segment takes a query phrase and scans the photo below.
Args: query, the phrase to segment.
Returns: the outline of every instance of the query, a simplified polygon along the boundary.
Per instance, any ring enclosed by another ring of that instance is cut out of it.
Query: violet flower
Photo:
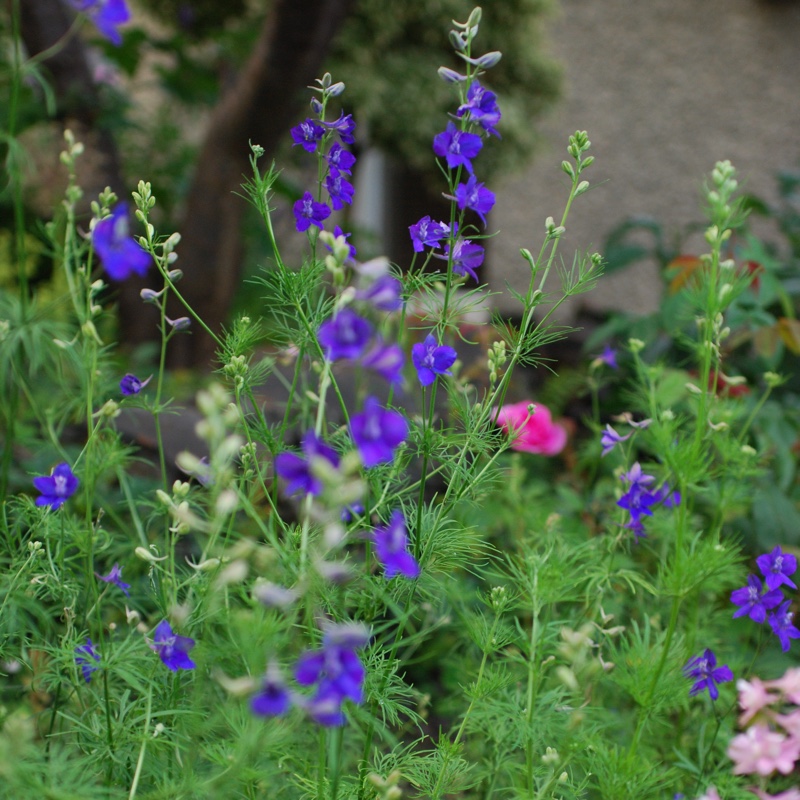
[[[77,491],[79,480],[73,473],[68,463],[62,462],[53,469],[50,476],[41,476],[33,479],[34,486],[41,494],[36,500],[36,506],[49,506],[54,510],[58,508]]]
[[[787,600],[778,607],[778,610],[768,616],[768,621],[773,631],[779,639],[781,646],[783,652],[788,652],[790,648],[790,640],[800,638],[800,631],[793,623],[793,614],[789,609],[791,605],[791,601]]]
[[[352,168],[356,162],[356,157],[349,151],[342,147],[338,143],[334,143],[329,150],[325,157],[328,164],[331,169],[335,169],[344,174],[350,175]]]
[[[325,134],[325,128],[313,119],[308,118],[303,122],[289,130],[294,142],[293,146],[301,145],[305,151],[311,153],[315,152],[320,141]]]
[[[187,654],[195,645],[195,641],[191,638],[175,634],[169,622],[165,619],[155,628],[152,649],[157,653],[164,664],[171,671],[195,669],[196,665]]]
[[[351,435],[361,455],[364,466],[369,468],[381,463],[392,462],[396,448],[408,438],[409,431],[408,422],[400,413],[383,407],[375,397],[369,397],[365,400],[363,412],[352,416],[350,423]]]
[[[300,492],[317,496],[321,494],[324,488],[321,481],[313,473],[312,466],[314,459],[323,459],[335,468],[339,466],[339,456],[332,448],[317,438],[313,430],[309,430],[304,437],[301,447],[305,457],[286,451],[279,453],[275,458],[274,465],[276,473],[287,482],[286,493],[292,495]]]
[[[459,239],[455,244],[453,248],[452,267],[453,273],[459,275],[468,275],[478,283],[478,277],[475,271],[483,262],[485,252],[483,247],[473,243],[467,239]],[[443,255],[439,256],[434,254],[436,258],[449,259],[450,249],[449,243],[445,248]]]
[[[471,160],[477,156],[482,147],[482,142],[480,136],[459,130],[453,122],[448,123],[445,131],[436,135],[433,142],[433,150],[436,155],[446,160],[448,168],[453,169],[463,166],[469,174],[473,175],[473,168]]]
[[[127,590],[130,588],[130,584],[124,583],[121,578],[121,569],[116,562],[106,576],[102,576],[96,573],[95,574],[98,579],[106,583],[114,584],[116,586],[124,593],[126,597],[130,597],[130,592]]]
[[[501,113],[498,107],[495,94],[481,86],[479,82],[475,81],[470,86],[467,93],[467,102],[458,108],[456,116],[461,117],[466,113],[470,121],[476,122],[489,134],[501,137],[494,126],[501,120]]]
[[[370,303],[374,308],[384,311],[395,311],[401,309],[403,304],[402,297],[402,283],[392,275],[385,274],[380,276],[371,283],[368,288],[356,291],[356,298]]]
[[[101,35],[117,47],[122,43],[122,36],[116,28],[130,20],[130,13],[124,0],[69,0],[70,4],[75,10],[86,14],[96,27]]]
[[[460,210],[470,209],[476,212],[485,227],[487,223],[486,216],[491,210],[495,203],[495,193],[485,188],[484,184],[478,182],[474,175],[470,175],[466,183],[462,183],[457,186],[455,193],[455,199]]]
[[[323,226],[323,221],[329,217],[331,213],[330,207],[323,203],[315,202],[310,192],[306,191],[301,199],[295,202],[293,209],[296,221],[296,228],[298,232],[302,232],[307,231],[313,224],[321,229]]]
[[[734,618],[747,615],[755,622],[762,624],[766,621],[767,610],[777,607],[784,598],[780,590],[765,590],[760,579],[752,574],[747,577],[747,586],[733,591],[730,596],[731,602],[739,607],[733,614]]]
[[[373,535],[376,557],[383,567],[385,578],[390,579],[398,575],[403,575],[407,579],[416,579],[420,573],[420,566],[408,549],[408,538],[404,518],[401,511],[396,510],[392,513],[389,524],[375,528]]]
[[[329,173],[325,180],[325,187],[329,194],[333,209],[340,210],[346,205],[352,204],[354,193],[354,187],[338,170],[331,168]]]
[[[423,343],[417,343],[412,346],[412,361],[417,371],[419,380],[422,386],[428,386],[432,384],[438,375],[451,375],[450,368],[457,359],[457,352],[451,347],[444,345],[439,345],[433,334],[428,334]]]
[[[279,669],[273,662],[269,664],[260,691],[251,698],[250,705],[253,713],[260,716],[280,716],[286,713],[291,705],[291,696],[286,686]]]
[[[373,370],[379,374],[390,383],[396,384],[402,382],[402,374],[405,358],[402,348],[397,344],[386,345],[380,337],[376,337],[371,347],[361,358],[359,362],[363,367]]]
[[[99,670],[100,656],[96,651],[90,638],[87,638],[86,643],[75,648],[75,662],[80,668],[84,679],[87,684],[91,682],[91,677],[94,672]]]
[[[322,124],[330,130],[336,131],[340,139],[343,144],[353,144],[355,140],[353,133],[356,124],[351,114],[346,115],[342,112],[337,120],[330,122],[323,121]]]
[[[349,308],[344,308],[331,319],[322,323],[318,330],[317,337],[320,347],[329,361],[335,361],[341,359],[355,359],[361,355],[369,342],[373,331],[372,325]]]
[[[123,203],[118,203],[110,216],[98,221],[92,230],[92,243],[107,273],[113,280],[122,281],[134,274],[144,277],[151,264],[151,256],[130,236],[127,205]]]
[[[716,667],[716,657],[710,649],[706,649],[702,655],[690,659],[684,667],[683,671],[686,677],[698,679],[690,690],[690,696],[694,696],[705,689],[707,689],[712,700],[716,700],[719,695],[717,684],[732,681],[734,677],[732,672],[727,665]]]
[[[618,433],[609,425],[607,425],[601,436],[602,451],[601,456],[604,456],[611,452],[617,444],[625,441],[630,438],[632,434],[622,436]]]
[[[126,374],[120,381],[119,385],[121,393],[125,396],[130,396],[138,394],[150,381],[152,376],[143,381],[133,374]]]
[[[793,589],[797,589],[796,585],[788,576],[793,574],[797,568],[797,560],[795,556],[782,552],[780,546],[776,546],[771,553],[761,555],[755,560],[765,578],[767,586],[770,590],[776,589],[782,585],[786,585]]]
[[[423,252],[426,247],[434,248],[439,247],[442,240],[450,236],[450,226],[443,222],[436,222],[432,220],[430,216],[425,216],[413,225],[409,226],[409,231],[412,242],[413,248],[415,252]]]

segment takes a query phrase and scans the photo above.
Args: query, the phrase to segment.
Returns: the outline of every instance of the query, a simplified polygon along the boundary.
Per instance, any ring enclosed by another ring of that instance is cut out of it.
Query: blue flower
[[[491,210],[495,203],[495,193],[485,188],[484,184],[478,182],[474,175],[471,175],[466,183],[462,183],[457,186],[455,193],[455,199],[460,210],[470,209],[476,212],[485,226],[487,223],[486,216]]]
[[[117,46],[121,44],[122,38],[117,28],[130,19],[130,13],[124,0],[69,0],[70,4],[78,11],[87,14],[97,28],[101,35]]]
[[[33,479],[34,486],[41,494],[36,500],[36,505],[41,506],[49,505],[54,510],[58,508],[77,491],[79,480],[72,472],[68,463],[62,462],[53,469],[50,476],[41,476]]]
[[[498,107],[495,94],[481,86],[476,80],[471,85],[467,93],[467,102],[459,107],[456,114],[459,118],[468,113],[468,119],[479,124],[487,133],[499,137],[498,133],[494,126],[501,120],[501,113]]]
[[[313,473],[312,466],[314,459],[323,459],[335,468],[339,465],[339,456],[333,449],[317,438],[313,430],[309,430],[304,437],[301,447],[306,458],[303,458],[294,453],[287,451],[277,454],[274,464],[276,473],[287,482],[286,493],[292,495],[300,492],[317,496],[323,492],[322,482]]]
[[[438,345],[437,340],[432,334],[428,334],[423,343],[417,343],[412,346],[412,360],[418,374],[419,380],[422,386],[428,386],[432,384],[438,375],[451,375],[449,370],[457,358],[457,352],[451,347],[444,345]]]
[[[408,438],[409,430],[407,421],[400,413],[383,407],[375,397],[369,397],[365,400],[363,413],[352,415],[350,423],[351,435],[361,455],[364,466],[368,468],[381,463],[392,462],[396,448]]]
[[[773,631],[779,638],[783,652],[788,652],[790,648],[790,639],[800,638],[800,631],[793,623],[793,614],[789,609],[792,601],[787,600],[779,606],[776,612],[769,615],[768,620]]]
[[[330,216],[331,211],[330,207],[323,203],[315,202],[310,192],[306,191],[301,199],[295,202],[293,210],[296,220],[296,228],[298,232],[308,231],[312,224],[322,229],[324,220]]]
[[[452,248],[452,265],[453,273],[459,275],[468,275],[478,283],[478,277],[475,271],[483,262],[485,252],[483,247],[473,243],[467,239],[459,239]],[[450,246],[449,244],[445,246],[444,254],[440,256],[434,254],[436,258],[448,259],[450,252]]]
[[[279,716],[285,714],[291,706],[291,696],[284,682],[279,669],[275,664],[271,663],[268,667],[260,691],[251,698],[250,706],[254,714],[261,716]]]
[[[732,681],[734,677],[730,668],[726,665],[716,668],[716,657],[710,649],[706,649],[702,655],[690,659],[684,667],[683,672],[686,677],[699,679],[693,685],[690,691],[690,696],[694,696],[706,688],[712,700],[716,700],[719,695],[717,684]]]
[[[619,367],[617,360],[617,352],[611,345],[607,344],[604,347],[603,352],[597,357],[597,361],[607,366],[612,369],[617,370]]]
[[[776,607],[782,602],[783,596],[780,590],[765,591],[761,581],[757,576],[750,574],[747,579],[747,586],[733,591],[730,596],[731,602],[739,607],[733,614],[734,618],[747,615],[755,622],[762,624],[766,621],[766,611]]]
[[[353,144],[355,140],[353,134],[356,124],[351,114],[346,115],[342,112],[337,120],[330,122],[323,121],[323,125],[330,130],[333,130],[337,132],[342,143],[347,144]]]
[[[325,157],[328,163],[330,168],[335,169],[350,176],[352,168],[356,162],[356,157],[349,151],[342,147],[338,143],[334,143]]]
[[[610,425],[607,425],[605,431],[602,433],[601,438],[602,451],[601,456],[604,456],[611,452],[618,443],[625,441],[633,434],[622,436],[615,431]]]
[[[782,553],[780,546],[776,546],[771,553],[761,555],[755,560],[765,578],[767,586],[771,591],[782,585],[786,585],[793,589],[797,589],[796,585],[788,576],[793,574],[797,568],[797,560],[794,555]]]
[[[370,303],[374,308],[384,311],[395,311],[402,308],[402,284],[398,279],[389,274],[384,274],[375,279],[366,289],[356,291],[356,298]]]
[[[149,382],[152,376],[143,381],[133,374],[126,374],[120,381],[119,385],[121,393],[126,396],[130,396],[138,394]]]
[[[443,222],[436,222],[432,220],[430,216],[425,216],[413,225],[409,226],[409,231],[414,251],[421,252],[427,247],[439,247],[442,240],[450,236],[450,226]]]
[[[92,674],[99,669],[100,657],[96,651],[90,638],[87,638],[86,643],[75,648],[75,662],[80,668],[84,679],[86,683],[90,683]]]
[[[332,167],[329,173],[325,180],[325,186],[329,194],[333,208],[336,210],[341,210],[345,204],[352,204],[354,193],[354,186],[337,170]]]
[[[655,481],[654,477],[643,473],[640,465],[637,461],[628,472],[623,474],[620,478],[629,484],[628,491],[617,501],[617,505],[629,512],[630,518],[625,527],[633,531],[637,539],[645,536],[642,516],[652,516],[652,509],[655,505],[662,504],[667,508],[671,508],[680,504],[681,497],[679,492],[670,490],[669,486],[665,484],[657,490],[651,492],[648,487]]]
[[[358,358],[363,352],[368,344],[373,332],[372,325],[349,308],[345,308],[331,319],[322,323],[318,330],[317,337],[320,347],[329,361]]]
[[[371,347],[361,358],[359,363],[364,367],[375,371],[390,383],[400,383],[402,379],[402,369],[406,360],[402,349],[398,344],[385,345],[381,337],[376,337]]]
[[[376,557],[383,567],[385,578],[390,579],[397,575],[402,575],[410,580],[418,577],[420,573],[420,567],[413,555],[408,550],[408,538],[404,518],[401,511],[396,510],[392,513],[389,524],[375,528],[373,535]]]
[[[453,122],[449,122],[444,132],[438,134],[434,137],[433,148],[435,155],[446,159],[448,168],[453,169],[463,166],[469,174],[474,174],[471,160],[477,156],[482,147],[482,142],[480,136],[459,130]]]
[[[334,226],[333,233],[334,238],[344,237],[346,241],[352,236],[352,232],[345,233],[342,229],[340,225]],[[349,257],[353,260],[356,256],[357,252],[355,246],[349,242],[347,242],[349,250]],[[333,252],[333,247],[325,243],[325,247],[329,252]]]
[[[310,118],[290,129],[290,133],[294,142],[293,146],[301,145],[308,152],[313,154],[316,150],[319,142],[325,134],[325,128],[314,120]]]
[[[113,584],[119,588],[124,593],[126,597],[130,596],[129,590],[130,585],[121,581],[121,570],[117,562],[115,563],[106,577],[95,573],[96,577],[103,582]]]
[[[172,671],[195,669],[196,665],[188,656],[188,652],[195,646],[195,641],[188,637],[178,635],[174,633],[170,624],[167,620],[163,620],[156,628],[154,632],[153,650],[158,654],[165,666]]]
[[[139,246],[130,235],[127,208],[126,204],[120,203],[115,208],[110,216],[98,221],[92,230],[92,243],[107,273],[113,280],[120,281],[126,280],[133,273],[144,277],[151,264],[151,256]]]

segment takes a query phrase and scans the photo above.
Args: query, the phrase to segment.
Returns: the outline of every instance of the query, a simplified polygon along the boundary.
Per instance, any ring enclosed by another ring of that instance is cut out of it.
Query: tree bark
[[[243,254],[241,228],[246,201],[235,195],[249,167],[249,141],[260,144],[268,154],[275,150],[305,101],[301,91],[317,77],[332,39],[352,6],[354,0],[276,0],[266,20],[258,43],[241,75],[214,110],[200,154],[187,201],[185,218],[179,229],[182,237],[177,265],[185,276],[179,287],[186,300],[213,331],[219,332],[226,319],[240,275]],[[214,355],[214,341],[195,325],[191,336],[177,336],[171,342],[171,365],[208,368]]]

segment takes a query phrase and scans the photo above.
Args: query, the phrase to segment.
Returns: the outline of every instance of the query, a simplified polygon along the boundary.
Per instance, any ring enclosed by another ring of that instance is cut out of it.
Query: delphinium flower
[[[396,311],[402,308],[403,303],[402,296],[402,283],[392,275],[384,274],[375,279],[366,289],[361,289],[356,292],[356,298],[370,303],[375,309],[383,311]]]
[[[470,175],[466,183],[460,183],[456,188],[454,197],[460,210],[470,209],[476,212],[485,227],[487,223],[486,216],[491,210],[495,203],[495,194],[485,187],[483,183],[479,183],[474,175]]]
[[[434,136],[433,147],[434,153],[441,158],[445,158],[448,168],[453,169],[463,166],[469,174],[473,175],[473,168],[471,160],[477,156],[483,146],[480,136],[459,130],[453,122],[448,122],[446,130]]]
[[[619,367],[617,360],[617,351],[610,344],[606,344],[601,354],[597,356],[594,362],[595,364],[599,365],[603,364],[616,371]]]
[[[408,550],[408,538],[404,518],[401,510],[394,510],[387,525],[376,527],[373,534],[373,541],[375,545],[375,553],[378,560],[384,568],[384,575],[388,579],[401,575],[409,579],[416,579],[420,573],[420,567],[413,555]]]
[[[100,657],[96,651],[90,638],[87,638],[86,643],[75,648],[75,662],[80,668],[84,679],[86,683],[90,683],[92,674],[99,669]]]
[[[121,393],[126,396],[130,396],[138,394],[150,381],[152,376],[143,381],[133,374],[126,374],[120,381],[119,385]]]
[[[322,481],[313,474],[313,462],[319,459],[327,461],[335,469],[339,464],[339,456],[332,448],[320,440],[315,434],[313,430],[309,430],[304,436],[301,447],[304,457],[288,451],[281,452],[275,458],[274,465],[276,473],[287,482],[286,491],[289,496],[300,492],[317,496],[322,493],[323,489]]]
[[[773,631],[779,639],[781,646],[783,652],[788,652],[790,648],[790,640],[800,638],[800,631],[793,623],[793,614],[789,609],[791,605],[791,601],[787,600],[778,607],[776,611],[768,616],[768,621]]]
[[[164,620],[155,628],[152,648],[159,656],[164,665],[172,671],[195,669],[196,665],[187,654],[195,645],[195,641],[191,638],[175,634],[168,620]]]
[[[294,141],[294,146],[301,145],[306,152],[314,153],[325,134],[325,128],[314,120],[310,118],[290,129],[291,136]]]
[[[68,0],[74,9],[86,14],[92,21],[102,36],[117,46],[121,44],[122,38],[117,28],[131,19],[125,0]]]
[[[302,198],[295,202],[293,209],[296,221],[296,228],[298,232],[308,231],[312,224],[322,229],[324,220],[330,216],[331,210],[329,206],[324,203],[316,202],[310,192],[306,191],[303,195]]]
[[[485,252],[483,247],[474,243],[467,239],[458,239],[452,249],[452,269],[454,274],[461,275],[468,275],[478,283],[478,277],[475,270],[483,263]],[[442,255],[434,254],[435,257],[448,260],[450,256],[451,245],[447,244]]]
[[[396,384],[402,382],[402,371],[405,361],[405,356],[401,347],[397,344],[385,344],[381,337],[376,337],[369,348],[358,361],[362,367],[375,371],[390,383]]]
[[[191,322],[190,318],[185,316],[174,319],[165,316],[165,320],[170,327],[175,331],[183,331],[188,330],[191,326]]]
[[[341,706],[348,699],[357,704],[363,702],[363,687],[366,671],[356,651],[366,645],[369,639],[369,633],[362,625],[329,625],[325,632],[321,650],[306,652],[299,658],[295,668],[295,678],[300,685],[317,687],[313,697],[305,703],[306,710],[320,724],[328,726],[342,726],[346,720]]]
[[[260,716],[279,716],[284,714],[291,708],[291,695],[286,686],[278,666],[271,662],[268,666],[259,691],[251,699],[250,704],[252,712]]]
[[[368,397],[364,403],[363,412],[353,415],[350,421],[350,429],[351,435],[358,449],[365,467],[369,468],[381,463],[392,462],[396,448],[408,438],[409,430],[408,423],[402,414],[382,406],[376,398]]]
[[[344,174],[350,175],[352,168],[356,162],[356,158],[351,152],[344,148],[339,143],[334,143],[329,150],[325,157],[328,164],[331,169],[335,169]]]
[[[780,546],[776,546],[772,552],[759,556],[755,561],[765,578],[768,589],[773,590],[783,585],[788,586],[793,589],[797,589],[796,585],[789,577],[797,570],[797,560],[795,556],[782,552]]]
[[[112,584],[118,587],[126,597],[130,597],[130,592],[127,590],[130,588],[130,584],[122,582],[121,569],[117,563],[115,563],[107,575],[103,576],[95,573],[97,578],[103,582]]]
[[[98,221],[92,230],[92,242],[95,250],[100,258],[107,273],[113,280],[122,281],[134,274],[145,276],[151,264],[151,256],[130,236],[127,205],[119,202],[110,216]]]
[[[777,589],[771,590],[762,585],[762,581],[756,576],[751,574],[747,579],[747,586],[733,591],[730,596],[731,602],[739,607],[733,614],[734,618],[747,615],[754,621],[760,624],[765,623],[768,609],[772,609],[779,605],[783,599],[781,591]]]
[[[632,434],[630,433],[624,436],[620,435],[612,426],[607,425],[601,436],[601,441],[602,451],[601,456],[605,456],[614,449],[616,445],[629,439]]]
[[[335,210],[341,210],[345,204],[352,204],[354,193],[354,187],[338,170],[331,168],[325,180],[325,187],[330,197],[331,204]]]
[[[478,81],[474,81],[470,86],[467,93],[467,102],[461,105],[456,112],[457,118],[467,114],[470,121],[476,122],[489,134],[500,137],[494,126],[501,120],[501,113],[497,104],[495,94],[481,86]]]
[[[338,134],[340,139],[343,144],[352,144],[356,141],[353,134],[356,124],[351,114],[345,114],[342,112],[337,120],[329,122],[323,120],[322,123],[328,130],[334,130]]]
[[[716,668],[717,660],[712,650],[706,649],[703,654],[690,659],[683,669],[685,676],[697,679],[690,690],[690,696],[694,696],[705,689],[707,689],[712,700],[716,700],[719,695],[717,684],[732,681],[734,677],[732,672],[726,664]]]
[[[423,252],[426,247],[434,248],[439,247],[442,241],[450,235],[450,226],[443,222],[433,221],[430,216],[425,216],[413,225],[409,226],[409,231],[413,248],[415,252]]]
[[[457,359],[457,352],[451,347],[444,345],[439,345],[433,334],[428,334],[423,343],[415,343],[412,347],[412,360],[422,386],[428,386],[432,384],[438,375],[450,375],[450,368]]]
[[[322,323],[318,329],[317,338],[320,346],[329,361],[358,358],[364,351],[371,338],[373,331],[372,325],[349,308],[345,308],[329,320]]]
[[[645,536],[642,516],[651,516],[653,507],[661,503],[668,508],[679,505],[681,498],[679,492],[670,490],[667,484],[652,492],[648,487],[655,481],[654,477],[643,473],[640,465],[637,461],[627,473],[621,474],[621,479],[628,484],[628,489],[618,501],[617,505],[629,512],[629,520],[624,526],[633,532],[637,539]]]
[[[334,238],[342,237],[347,241],[352,235],[351,231],[346,233],[342,230],[341,226],[338,225],[334,227],[332,234],[333,233]],[[347,244],[350,259],[355,259],[357,252],[355,246],[348,241]],[[325,243],[325,248],[332,253],[334,248]]]
[[[502,406],[493,417],[502,430],[513,437],[511,449],[523,452],[552,456],[561,452],[567,442],[567,432],[564,427],[554,422],[548,408],[539,404],[535,405],[527,401]]]
[[[36,500],[36,506],[49,506],[54,510],[58,508],[77,491],[79,480],[73,473],[68,463],[62,462],[53,469],[50,476],[41,476],[33,479],[34,486],[41,494]]]

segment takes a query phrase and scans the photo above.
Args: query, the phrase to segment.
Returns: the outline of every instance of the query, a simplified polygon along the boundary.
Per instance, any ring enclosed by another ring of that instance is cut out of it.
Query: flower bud
[[[464,82],[468,77],[449,68],[443,66],[438,68],[439,77],[446,83],[450,84]]]
[[[145,288],[140,291],[140,296],[143,301],[149,303],[158,304],[158,301],[164,292],[163,289],[157,292],[154,290],[147,288]]]
[[[167,274],[168,278],[174,283],[178,282],[182,279],[183,275],[182,270],[176,268],[171,270]]]
[[[142,560],[152,563],[167,560],[167,556],[162,557],[158,557],[146,548],[140,546],[140,547],[135,548],[134,552],[136,556]]]
[[[493,67],[502,59],[502,53],[499,51],[491,51],[476,59],[476,65],[484,69],[488,69]]]

